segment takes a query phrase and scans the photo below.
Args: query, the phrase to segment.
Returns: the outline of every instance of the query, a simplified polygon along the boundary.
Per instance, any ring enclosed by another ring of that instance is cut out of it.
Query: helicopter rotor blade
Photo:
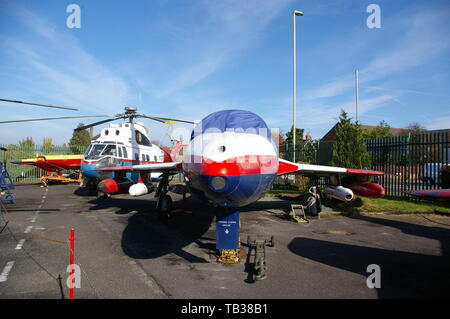
[[[145,115],[139,115],[139,117],[145,118],[157,121],[162,123],[166,123],[167,122],[163,120],[158,118]]]
[[[196,124],[195,122],[182,120],[175,119],[169,118],[157,117],[153,117],[145,115],[141,115],[141,117],[149,118],[150,119],[164,123],[169,124],[175,124],[175,122],[181,122],[191,124]]]
[[[79,131],[102,124],[116,120],[121,118],[122,117],[118,117],[110,119],[100,121],[90,124],[80,127],[74,129],[74,131]]]
[[[51,120],[70,119],[85,118],[104,117],[109,117],[112,115],[94,115],[90,116],[77,116],[65,117],[47,118],[33,119],[19,120],[1,121],[0,120],[0,124],[12,123],[25,122],[38,121]]]
[[[43,104],[31,102],[28,102],[16,100],[2,99],[0,97],[0,101],[5,102],[15,103],[32,105],[35,106],[39,106],[51,108],[55,108],[69,110],[78,111],[78,109],[74,108],[65,107],[52,105],[48,104]]]

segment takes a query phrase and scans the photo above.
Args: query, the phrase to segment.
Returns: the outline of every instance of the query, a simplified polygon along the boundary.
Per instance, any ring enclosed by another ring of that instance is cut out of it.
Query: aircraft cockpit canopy
[[[117,156],[117,153],[116,144],[92,144],[88,149],[85,154],[85,159],[95,159],[106,156]]]

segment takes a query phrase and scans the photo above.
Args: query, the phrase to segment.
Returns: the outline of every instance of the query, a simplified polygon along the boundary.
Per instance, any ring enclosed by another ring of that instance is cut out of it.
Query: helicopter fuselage
[[[110,124],[109,127],[102,129],[99,137],[91,143],[84,155],[81,164],[81,168],[83,176],[86,181],[95,185],[101,181],[112,177],[112,173],[99,171],[100,168],[114,166],[125,166],[167,162],[171,161],[170,155],[158,146],[150,142],[146,128],[142,123],[123,123],[119,124]],[[140,176],[138,172],[128,172],[122,177],[134,182],[138,182]],[[149,177],[154,178],[158,178],[160,173],[152,173]]]

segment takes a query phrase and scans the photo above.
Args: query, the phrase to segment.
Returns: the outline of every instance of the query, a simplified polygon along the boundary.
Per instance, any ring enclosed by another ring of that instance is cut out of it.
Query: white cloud
[[[408,15],[400,21],[394,21],[399,17],[396,16],[388,20],[392,28],[401,28],[397,31],[401,36],[400,40],[395,42],[391,48],[380,51],[365,66],[360,69],[360,83],[363,84],[376,80],[384,80],[389,76],[407,71],[419,65],[422,65],[432,60],[450,49],[450,39],[448,36],[447,29],[443,26],[450,17],[450,12],[446,11],[430,10],[431,11],[421,12],[412,16]],[[349,69],[347,74],[339,76],[323,85],[308,90],[305,97],[308,100],[334,97],[346,94],[354,88],[354,82],[353,69]],[[367,39],[360,33],[357,48],[364,47],[362,43],[366,41],[366,46],[370,44]],[[323,48],[330,48],[330,43],[325,43],[319,51],[330,51]]]
[[[148,84],[144,87],[157,97],[162,98],[168,97],[185,89],[190,88],[212,75],[235,63],[249,50],[255,48],[263,36],[268,25],[282,12],[287,10],[288,6],[294,0],[268,0],[264,1],[254,0],[241,1],[233,0],[223,1],[203,1],[195,5],[190,9],[201,11],[202,15],[195,15],[196,20],[183,23],[177,20],[177,27],[170,21],[163,21],[164,31],[174,35],[174,39],[172,47],[173,51],[168,58],[172,60],[165,70],[169,77],[158,81],[143,79],[138,75],[136,80],[143,84]],[[130,65],[129,68],[142,70],[142,64]]]
[[[392,50],[381,54],[367,65],[362,71],[366,73],[371,79],[382,77],[390,74],[404,71],[431,60],[450,48],[450,40],[446,28],[442,28],[442,21],[450,19],[450,13],[445,11],[430,11],[426,12],[421,12],[412,17],[408,17],[409,28],[404,36]]]
[[[81,110],[99,112],[111,112],[118,113],[126,101],[129,94],[128,84],[118,75],[84,49],[76,37],[70,34],[58,31],[47,21],[43,18],[23,7],[14,5],[8,13],[15,17],[21,24],[26,26],[34,37],[31,42],[28,37],[23,36],[15,38],[4,36],[3,43],[4,52],[19,65],[23,66],[15,76],[26,78],[33,82],[32,89],[44,92],[48,100],[69,105],[77,105]]]
[[[5,103],[2,118],[8,120],[49,117],[120,113],[128,100],[129,92],[128,84],[105,64],[101,62],[88,52],[74,35],[57,30],[52,24],[39,15],[16,3],[8,2],[3,15],[10,15],[16,22],[16,27],[24,27],[28,29],[28,34],[22,33],[16,34],[12,38],[7,29],[2,32],[0,44],[4,61],[11,63],[11,67],[1,74],[1,80],[3,84],[0,90],[2,97],[7,98],[76,107],[80,112],[69,112],[24,106],[20,107]],[[86,124],[90,119],[50,121],[20,124],[4,124],[3,129],[7,129],[9,134],[2,138],[2,142],[17,142],[13,136],[34,135],[39,142],[44,136],[52,136],[55,143],[63,143],[68,141],[72,134],[72,128],[82,121]]]

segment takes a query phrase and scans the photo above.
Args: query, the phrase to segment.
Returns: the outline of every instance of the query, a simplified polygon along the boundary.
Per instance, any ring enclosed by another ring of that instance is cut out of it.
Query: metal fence
[[[404,192],[409,190],[430,189],[441,189],[439,177],[441,167],[450,164],[450,131],[401,136],[379,139],[369,139],[365,140],[368,151],[371,155],[371,169],[383,171],[385,175],[378,178],[377,182],[381,184],[386,190],[388,195],[403,197],[407,196]],[[35,145],[31,146],[17,145],[0,145],[2,147],[7,147],[8,151],[0,151],[0,162],[6,162],[6,167],[14,182],[39,182],[39,177],[47,173],[43,170],[34,166],[11,164],[11,160],[34,158],[41,155],[83,154],[88,146],[71,147],[67,146],[49,146]],[[318,141],[310,141],[310,143],[299,144],[296,149],[296,161],[324,165],[330,165],[333,141],[322,142]],[[293,150],[286,145],[279,149],[280,157],[289,160],[293,160]],[[287,177],[277,178],[277,183],[292,183],[295,179]]]
[[[440,170],[442,167],[450,164],[450,131],[428,133],[377,139],[369,139],[365,140],[367,150],[371,155],[371,169],[377,170],[385,172],[383,176],[376,178],[376,182],[380,183],[386,190],[388,196],[405,197],[409,196],[404,192],[410,190],[437,189],[441,188],[440,183]],[[296,161],[322,165],[330,165],[334,141],[314,141],[314,156],[308,156],[309,160],[305,161],[304,148],[303,144],[298,145],[296,149]],[[284,146],[280,148],[280,157],[291,161],[293,157],[293,149]],[[278,179],[278,182],[284,182],[288,183],[294,180],[285,178],[283,179]]]
[[[8,145],[2,144],[0,147],[8,149],[5,151],[0,151],[0,162],[6,164],[6,167],[14,183],[28,182],[26,183],[35,182],[39,182],[39,178],[44,175],[46,175],[46,171],[34,166],[28,165],[20,165],[11,163],[12,160],[18,160],[30,158],[35,158],[44,155],[60,155],[79,154],[83,154],[87,148],[87,146],[55,146],[33,145]],[[70,173],[64,171],[62,173]]]
[[[366,140],[367,150],[371,154],[372,168],[377,170],[384,171],[386,174],[380,177],[378,182],[386,189],[388,195],[393,196],[406,197],[405,191],[429,189],[441,189],[441,168],[450,164],[450,153],[449,132],[437,132],[404,136],[400,136],[380,139],[370,139]]]

